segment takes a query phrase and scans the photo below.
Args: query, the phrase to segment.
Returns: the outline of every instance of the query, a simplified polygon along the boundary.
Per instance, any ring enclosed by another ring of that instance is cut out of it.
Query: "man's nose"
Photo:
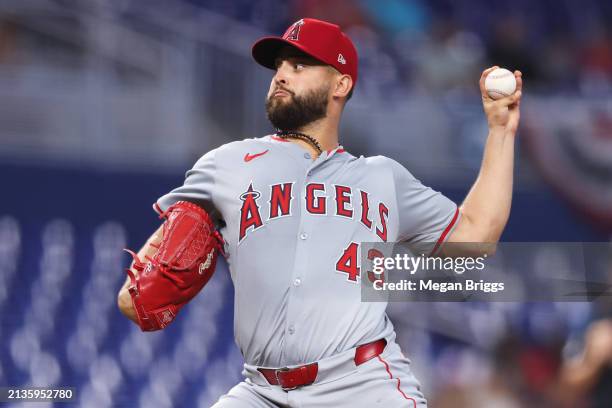
[[[275,85],[287,85],[287,81],[285,77],[277,75],[275,75],[274,80]]]
[[[283,61],[278,67],[274,76],[274,80],[276,84],[281,84],[286,85],[287,83],[287,71],[286,62]]]

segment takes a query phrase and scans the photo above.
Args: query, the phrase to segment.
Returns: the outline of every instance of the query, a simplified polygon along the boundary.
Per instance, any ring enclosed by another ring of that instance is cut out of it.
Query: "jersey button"
[[[301,285],[301,280],[300,278],[296,278],[293,283],[296,287]]]
[[[311,159],[311,155],[308,153],[304,153],[304,158],[307,159]]]
[[[300,235],[300,239],[305,240],[308,238],[308,234],[306,233],[301,233]]]
[[[288,332],[291,336],[292,335],[295,333],[295,328],[293,325],[288,328]]]

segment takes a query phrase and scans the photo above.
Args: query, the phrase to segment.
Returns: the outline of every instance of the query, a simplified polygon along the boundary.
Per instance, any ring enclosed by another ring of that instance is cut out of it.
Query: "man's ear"
[[[346,98],[349,94],[352,88],[353,84],[352,78],[348,75],[344,74],[341,74],[336,77],[334,82],[335,86],[333,94],[334,97],[342,97]]]

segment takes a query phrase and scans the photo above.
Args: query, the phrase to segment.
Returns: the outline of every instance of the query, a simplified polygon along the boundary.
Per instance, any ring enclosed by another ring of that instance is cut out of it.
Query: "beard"
[[[289,131],[299,129],[310,123],[326,117],[328,101],[329,85],[310,91],[304,95],[296,95],[292,92],[287,91],[289,94],[289,100],[285,101],[271,96],[266,101],[266,110],[268,119],[275,128],[282,131]]]

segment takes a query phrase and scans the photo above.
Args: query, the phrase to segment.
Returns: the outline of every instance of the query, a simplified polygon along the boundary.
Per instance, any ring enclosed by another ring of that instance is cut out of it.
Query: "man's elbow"
[[[470,256],[481,256],[485,254],[488,256],[493,256],[497,251],[499,240],[501,236],[501,231],[494,226],[490,226],[489,228],[484,228],[479,231],[475,231],[472,237],[469,241],[470,242],[468,251]]]
[[[446,250],[452,256],[481,256],[484,254],[491,256],[495,254],[497,250],[497,246],[504,228],[506,224],[495,221],[488,221],[480,219],[474,219],[463,213],[460,223],[456,228],[447,241]]]
[[[504,225],[496,222],[489,222],[477,229],[474,233],[474,238],[473,242],[483,245],[488,248],[492,251],[491,255],[496,251],[498,243],[501,237],[503,231]]]
[[[472,241],[455,242],[448,241],[442,248],[440,255],[447,257],[470,257],[475,258],[485,256],[489,257],[495,255],[497,248],[497,243],[483,242],[478,242],[470,240]]]

